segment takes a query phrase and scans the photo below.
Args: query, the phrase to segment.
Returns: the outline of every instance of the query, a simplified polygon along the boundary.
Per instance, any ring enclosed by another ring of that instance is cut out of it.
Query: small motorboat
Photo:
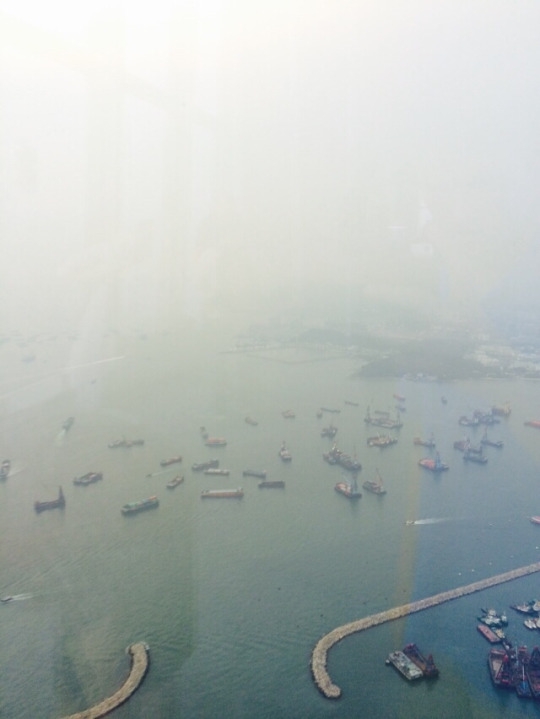
[[[7,596],[3,597],[0,597],[0,602],[3,603],[7,603],[13,600],[14,599],[13,596]]]

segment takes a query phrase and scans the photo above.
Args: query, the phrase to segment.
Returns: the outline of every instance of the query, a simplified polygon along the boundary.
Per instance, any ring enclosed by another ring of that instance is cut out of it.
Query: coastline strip
[[[518,578],[532,574],[540,571],[540,562],[538,562],[447,591],[375,614],[363,618],[338,627],[323,636],[314,647],[311,660],[311,670],[316,686],[325,697],[335,699],[341,696],[341,688],[333,683],[327,671],[327,663],[328,653],[332,646],[351,634],[363,631],[370,628],[441,604]]]
[[[63,718],[65,719],[98,719],[106,715],[128,700],[140,685],[148,669],[149,664],[148,647],[145,643],[140,642],[132,644],[127,648],[132,660],[130,673],[122,686],[112,695],[90,708]]]

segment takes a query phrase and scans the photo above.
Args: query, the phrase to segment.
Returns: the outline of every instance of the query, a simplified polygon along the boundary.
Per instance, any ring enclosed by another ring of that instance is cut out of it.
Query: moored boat
[[[426,657],[422,654],[415,643],[409,643],[404,647],[403,652],[422,672],[423,676],[427,678],[435,678],[439,676],[439,670],[435,663],[431,654]]]
[[[183,457],[179,455],[166,459],[160,461],[160,466],[165,467],[173,464],[182,462]]]
[[[167,481],[166,487],[169,489],[173,489],[177,487],[180,484],[184,482],[184,476],[182,475],[178,475],[172,479],[168,482]]]
[[[100,472],[89,472],[79,477],[75,477],[72,482],[76,485],[82,485],[84,486],[102,480],[104,474]]]
[[[410,659],[401,651],[397,650],[390,653],[386,661],[387,664],[392,664],[403,677],[409,681],[417,680],[424,676],[422,670]]]
[[[122,506],[121,510],[122,514],[127,515],[133,514],[150,509],[155,508],[159,506],[159,499],[154,495],[146,499],[141,500],[128,503]]]
[[[201,493],[201,498],[243,498],[244,493],[242,488],[238,488],[234,489],[208,490],[203,490]]]
[[[59,490],[58,498],[54,500],[48,501],[36,501],[34,504],[34,508],[37,513],[39,513],[46,510],[58,508],[64,508],[66,503],[64,495],[61,486]]]
[[[497,635],[491,628],[483,623],[477,624],[477,629],[480,634],[492,644],[499,643],[502,641],[502,638]]]
[[[488,658],[488,665],[490,672],[491,679],[496,686],[503,688],[514,688],[515,684],[514,674],[516,659],[514,650],[505,648],[494,648],[489,651]]]

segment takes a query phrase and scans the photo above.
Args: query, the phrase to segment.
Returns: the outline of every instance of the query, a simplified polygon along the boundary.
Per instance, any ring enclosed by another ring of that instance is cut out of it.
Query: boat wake
[[[30,593],[20,593],[22,594],[11,595],[3,597],[0,597],[0,602],[5,603],[16,601],[23,601],[32,598],[34,596]]]

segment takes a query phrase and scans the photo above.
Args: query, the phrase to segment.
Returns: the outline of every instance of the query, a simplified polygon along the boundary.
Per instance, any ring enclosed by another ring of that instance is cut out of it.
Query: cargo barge
[[[422,670],[401,651],[397,650],[390,653],[386,661],[386,664],[393,665],[402,676],[409,681],[417,680],[424,677]]]
[[[47,510],[52,509],[59,508],[63,509],[65,506],[65,498],[61,487],[60,486],[57,500],[45,501],[36,501],[34,504],[34,508],[37,513]]]
[[[177,487],[180,484],[184,482],[184,476],[182,475],[178,475],[172,479],[168,482],[167,481],[166,487],[169,489],[173,489]]]
[[[227,442],[225,438],[219,437],[208,437],[207,439],[206,437],[204,444],[207,446],[218,447],[227,445]]]
[[[219,467],[219,459],[213,459],[203,462],[193,463],[191,467],[192,471],[202,471],[206,469]]]
[[[264,470],[253,470],[247,469],[249,470],[244,470],[243,473],[242,473],[244,477],[253,477],[262,479],[266,479],[268,473]]]
[[[203,470],[204,475],[215,476],[227,476],[230,474],[230,470],[222,468],[210,468]]]
[[[241,498],[244,496],[244,492],[242,488],[237,488],[235,489],[209,490],[203,490],[201,493],[201,498]]]
[[[79,477],[75,477],[73,480],[73,484],[80,485],[84,486],[102,480],[103,476],[102,472],[89,472]]]
[[[129,515],[141,512],[150,509],[159,507],[159,501],[156,496],[152,496],[148,498],[143,500],[128,503],[122,506],[121,511],[123,515]]]
[[[259,481],[258,486],[260,488],[284,488],[286,483],[282,480],[264,480],[260,482]]]
[[[183,458],[181,457],[183,456],[175,456],[170,458],[166,459],[160,461],[160,466],[164,467],[169,466],[176,463],[181,463]]]

